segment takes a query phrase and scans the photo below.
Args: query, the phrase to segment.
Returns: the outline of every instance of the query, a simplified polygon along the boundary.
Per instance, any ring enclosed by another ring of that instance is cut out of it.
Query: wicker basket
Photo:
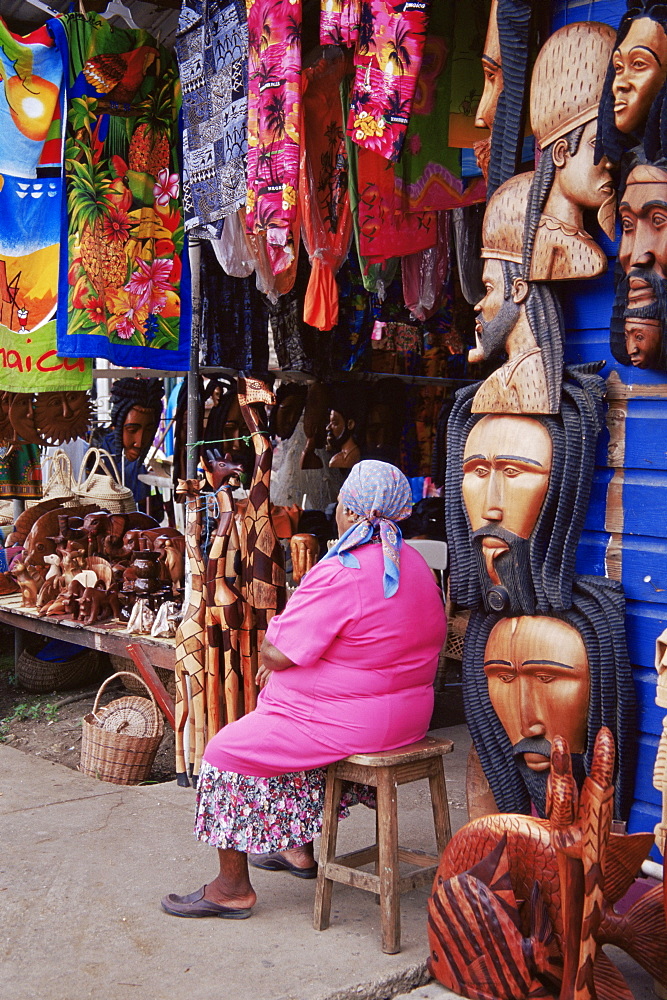
[[[82,725],[82,740],[80,770],[84,773],[111,783],[127,785],[138,784],[149,777],[156,753],[164,733],[164,723],[152,694],[146,686],[151,699],[128,696],[113,701],[103,708],[98,709],[100,696],[111,681],[123,673],[118,672],[105,680],[99,690],[91,713],[83,717]]]
[[[26,690],[35,693],[42,693],[65,690],[80,687],[96,679],[99,672],[99,656],[95,650],[83,650],[80,655],[65,661],[44,661],[24,650],[20,655],[16,663],[16,678],[20,686]]]
[[[140,673],[133,660],[113,654],[108,655],[114,670],[123,673],[122,683],[127,690],[135,694],[144,694],[145,685]],[[174,699],[176,694],[175,672],[167,668],[155,667],[156,673],[170,696]]]

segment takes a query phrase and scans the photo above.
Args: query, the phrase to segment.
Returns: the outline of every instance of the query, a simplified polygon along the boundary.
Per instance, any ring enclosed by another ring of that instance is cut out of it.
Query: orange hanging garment
[[[338,291],[335,275],[349,251],[353,230],[348,185],[348,162],[346,153],[339,85],[348,68],[345,56],[320,58],[316,64],[304,72],[304,90],[302,99],[303,117],[299,194],[302,216],[303,239],[311,261],[312,270],[304,302],[304,322],[323,331],[332,329],[338,321]]]

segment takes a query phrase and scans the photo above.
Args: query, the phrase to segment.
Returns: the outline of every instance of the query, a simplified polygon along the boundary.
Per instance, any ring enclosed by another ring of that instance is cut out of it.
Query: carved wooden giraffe
[[[283,551],[273,527],[270,515],[270,481],[272,461],[272,448],[267,432],[267,423],[263,406],[275,404],[275,396],[261,380],[239,376],[238,381],[238,398],[241,411],[252,438],[255,455],[254,471],[243,522],[244,536],[244,551],[242,581],[243,594],[253,614],[246,617],[241,637],[242,641],[241,651],[246,713],[255,707],[257,694],[255,679],[258,651],[271,618],[282,611],[286,602],[286,582]]]
[[[206,634],[206,697],[209,740],[222,726],[244,715],[239,631],[243,623],[244,613],[238,568],[235,557],[239,546],[230,481],[235,478],[238,483],[243,466],[234,464],[229,454],[223,459],[216,451],[206,453],[205,464],[208,478],[214,490],[218,506],[218,526],[211,545],[206,572],[207,590]],[[224,709],[222,713],[220,684],[221,648],[224,662],[224,674],[222,690]]]
[[[205,745],[206,706],[205,701],[205,638],[206,604],[205,566],[200,546],[201,540],[201,501],[199,480],[179,480],[177,493],[185,494],[185,537],[186,549],[191,571],[191,586],[189,602],[176,633],[176,680],[175,723],[177,783],[186,788],[189,784],[184,751],[184,728],[189,715],[193,721],[194,739],[191,732],[191,752],[193,785],[196,781]],[[190,693],[186,684],[189,677]]]

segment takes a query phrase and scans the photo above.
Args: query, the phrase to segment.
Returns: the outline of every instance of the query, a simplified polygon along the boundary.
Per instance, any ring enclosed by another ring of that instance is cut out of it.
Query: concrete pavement
[[[448,1000],[455,995],[435,983],[425,983],[427,889],[402,896],[402,952],[389,957],[380,951],[379,910],[372,895],[340,885],[334,887],[331,927],[325,932],[312,929],[314,884],[280,873],[252,871],[258,902],[248,921],[182,920],[163,914],[158,901],[167,891],[190,892],[216,874],[216,852],[196,842],[191,833],[195,793],[172,783],[138,787],[113,786],[0,744],[0,995],[3,1000],[172,1000],[181,996],[201,1000],[381,1000],[399,995],[405,1000]],[[399,789],[399,820],[402,844],[426,850],[434,850],[426,781]],[[465,765],[470,738],[464,725],[435,731],[454,740],[456,750],[445,758],[451,816],[455,830],[465,822]],[[340,850],[353,850],[373,841],[374,814],[360,805],[340,827]],[[621,952],[613,955],[631,984],[636,1000],[653,1000],[650,978]]]

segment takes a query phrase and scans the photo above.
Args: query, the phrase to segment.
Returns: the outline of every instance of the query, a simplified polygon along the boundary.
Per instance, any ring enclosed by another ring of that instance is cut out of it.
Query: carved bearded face
[[[652,270],[662,278],[667,278],[667,172],[657,167],[642,165],[633,169],[629,175],[619,209],[622,231],[622,236],[619,251],[619,261],[625,273],[629,274],[631,270]]]
[[[650,17],[636,19],[631,25],[626,37],[614,51],[612,59],[615,75],[612,86],[615,125],[622,134],[640,133],[646,121],[652,104],[667,77],[667,36],[661,25]]]
[[[513,746],[515,755],[522,758],[526,767],[533,772],[548,772],[550,765],[550,752],[554,737],[560,735],[566,739],[572,753],[581,754],[585,751],[590,690],[590,675],[585,647],[579,631],[561,620],[541,617],[503,618],[492,630],[486,645],[484,666],[491,703]]]

